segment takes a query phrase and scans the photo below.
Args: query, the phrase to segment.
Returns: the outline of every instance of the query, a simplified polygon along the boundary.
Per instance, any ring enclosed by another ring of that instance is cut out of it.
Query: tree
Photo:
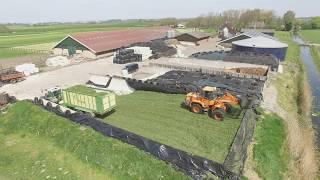
[[[287,31],[291,31],[293,28],[296,20],[295,19],[295,12],[290,10],[286,12],[283,17],[283,21],[285,26],[285,30]]]
[[[175,18],[165,18],[160,20],[160,25],[163,26],[171,26],[169,25],[176,26],[178,24],[178,20]]]

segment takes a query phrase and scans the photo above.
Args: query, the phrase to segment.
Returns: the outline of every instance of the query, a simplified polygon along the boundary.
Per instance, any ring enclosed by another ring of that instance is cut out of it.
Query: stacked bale
[[[278,58],[271,54],[265,54],[250,52],[246,52],[234,51],[225,55],[224,61],[230,62],[245,63],[261,65],[265,65],[271,67],[272,70],[277,71],[279,65],[279,61]]]
[[[207,52],[199,52],[195,53],[190,56],[192,58],[202,59],[211,60],[223,60],[226,54],[224,51],[211,51]]]
[[[153,55],[149,58],[152,59],[157,59],[161,57],[169,57],[174,55],[177,54],[177,50],[174,47],[168,46],[164,40],[153,40],[155,41],[148,42],[144,42],[132,44],[131,46],[135,46],[150,47],[150,50],[151,48]]]
[[[135,54],[133,49],[121,49],[117,51],[113,60],[113,63],[118,64],[125,64],[133,62],[141,62],[142,60],[142,55],[140,54]]]

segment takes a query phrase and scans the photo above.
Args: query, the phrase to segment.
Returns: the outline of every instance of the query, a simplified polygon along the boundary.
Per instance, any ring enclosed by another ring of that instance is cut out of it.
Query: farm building
[[[151,28],[124,30],[120,30],[104,32],[93,32],[81,33],[73,35],[69,35],[61,41],[53,48],[54,54],[58,55],[62,55],[71,56],[77,54],[79,54],[87,58],[96,58],[102,56],[108,56],[118,49],[122,47],[128,46],[134,43],[143,42],[148,42],[152,40],[158,39],[165,38],[168,28],[162,27],[155,28]]]
[[[202,41],[207,40],[210,38],[210,34],[202,32],[200,32],[196,31],[198,32],[194,32],[184,33],[176,36],[176,38],[179,42],[180,41],[181,44],[190,45],[200,45],[198,44]]]
[[[237,41],[251,38],[256,37],[262,36],[263,37],[275,40],[278,40],[275,37],[262,33],[258,31],[252,30],[248,30],[250,31],[247,31],[238,35],[232,37],[221,41],[220,40],[219,44],[225,47],[231,47],[232,43],[233,42]]]
[[[236,36],[237,32],[236,28],[230,23],[227,23],[223,24],[221,27],[220,25],[219,32],[219,37],[222,39],[227,39],[231,37]]]
[[[238,41],[233,42],[232,45],[232,49],[233,51],[237,51],[246,52],[244,51],[250,52],[254,52],[264,54],[271,54],[277,57],[278,59],[283,61],[285,58],[288,46],[287,44],[278,41],[273,39],[268,38],[261,36],[257,36],[259,37],[255,37]]]

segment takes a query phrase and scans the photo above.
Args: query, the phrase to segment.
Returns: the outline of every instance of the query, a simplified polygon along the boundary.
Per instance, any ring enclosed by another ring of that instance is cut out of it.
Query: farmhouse
[[[79,54],[86,58],[95,58],[103,56],[110,56],[113,52],[122,47],[128,46],[131,44],[141,42],[148,42],[152,40],[158,39],[165,38],[168,28],[164,27],[158,27],[154,28],[150,28],[125,30],[120,30],[104,32],[93,32],[81,33],[73,35],[69,35],[61,41],[53,48],[54,54],[58,55],[62,55],[71,56],[77,54]]]
[[[199,45],[200,42],[206,40],[208,40],[210,38],[210,34],[202,32],[187,32],[189,33],[184,33],[177,36],[176,37],[177,40],[180,41],[181,44],[190,45]]]

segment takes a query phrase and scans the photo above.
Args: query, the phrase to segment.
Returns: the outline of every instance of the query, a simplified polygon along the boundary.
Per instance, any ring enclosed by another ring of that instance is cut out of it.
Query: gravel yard
[[[71,86],[79,84],[84,84],[89,80],[90,74],[100,74],[104,75],[106,74],[117,75],[121,75],[121,70],[124,65],[118,65],[112,64],[112,58],[102,59],[101,60],[88,62],[66,67],[54,71],[46,72],[27,77],[25,81],[15,84],[9,84],[4,86],[0,88],[0,92],[6,92],[11,95],[15,96],[19,99],[32,99],[39,96],[43,95],[44,90],[55,86],[59,86],[63,88],[71,87]]]

